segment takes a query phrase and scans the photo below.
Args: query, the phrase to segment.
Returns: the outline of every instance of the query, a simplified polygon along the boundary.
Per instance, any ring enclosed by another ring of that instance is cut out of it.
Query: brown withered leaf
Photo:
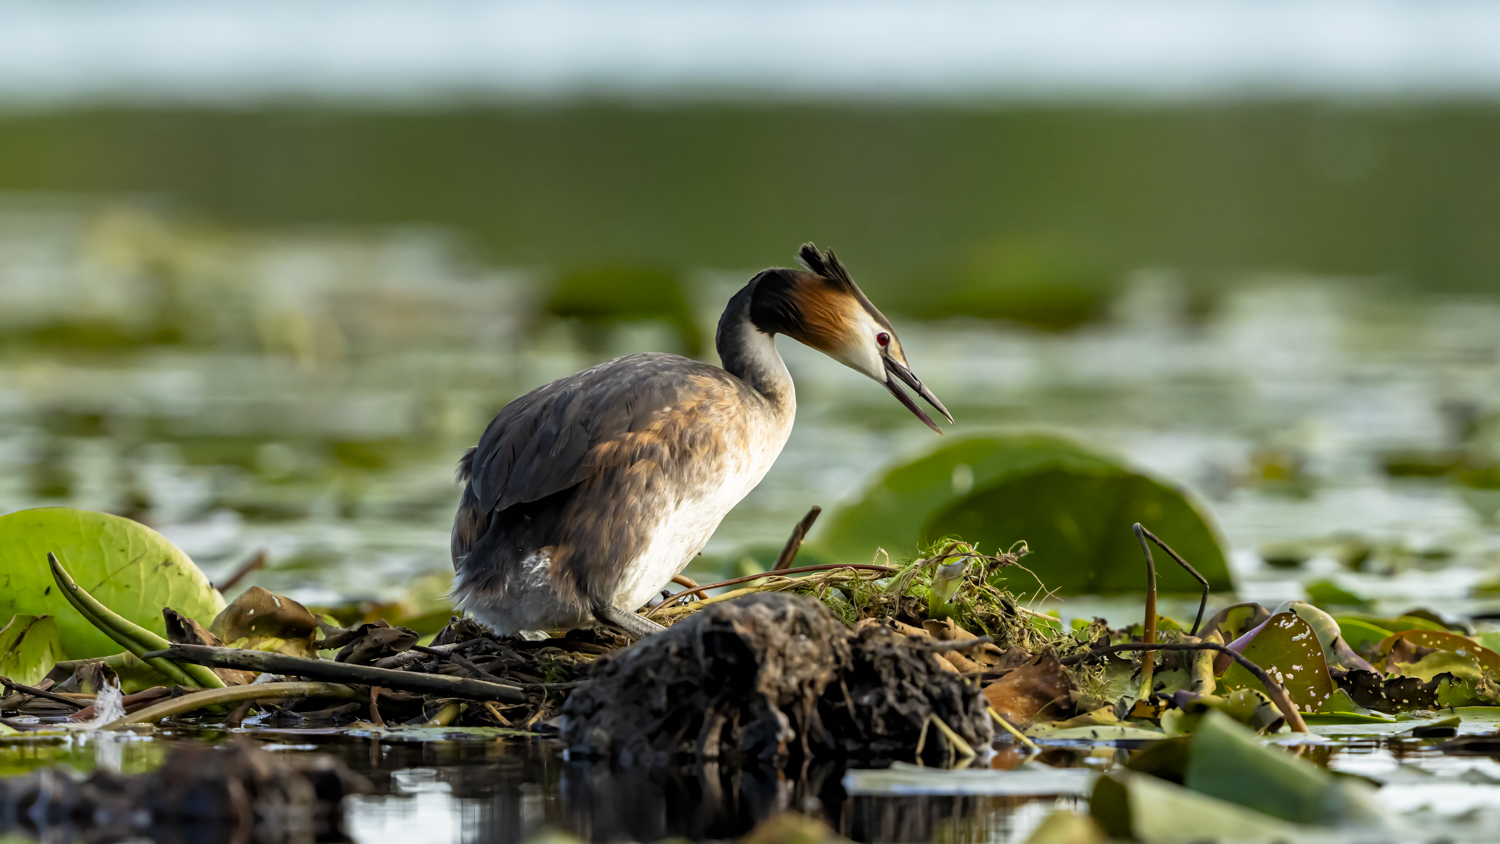
[[[416,632],[402,627],[393,627],[385,620],[362,624],[327,637],[322,643],[324,649],[341,648],[334,661],[355,664],[370,664],[378,660],[409,650],[420,638]]]
[[[171,608],[164,608],[163,613],[167,639],[173,644],[222,646],[221,640],[195,620],[182,615]]]
[[[954,650],[943,653],[942,656],[961,673],[977,673],[983,670],[983,666],[977,663],[960,651]]]
[[[304,605],[257,586],[248,589],[227,606],[211,623],[209,631],[229,647],[274,650],[283,654],[318,658],[314,637],[319,628],[317,619]]]
[[[984,694],[995,711],[1015,724],[1027,723],[1039,718],[1052,718],[1065,717],[1072,709],[1081,691],[1052,651],[1045,651],[1033,660],[1011,671],[984,689]]]
[[[170,608],[164,608],[163,613],[167,638],[173,644],[221,646],[223,642],[211,632],[196,621],[181,614]],[[210,670],[228,685],[241,685],[253,682],[256,676],[254,672],[223,668],[211,668]]]
[[[923,629],[934,639],[940,641],[967,641],[979,637],[955,624],[952,619],[930,619],[923,622]],[[982,669],[992,669],[1000,666],[1006,655],[1004,651],[992,642],[983,645],[967,649],[963,653],[966,658],[977,666],[973,669],[962,669],[966,671]]]
[[[939,653],[933,653],[932,656],[935,662],[942,670],[952,673],[963,673],[953,663],[946,659],[947,654]]]

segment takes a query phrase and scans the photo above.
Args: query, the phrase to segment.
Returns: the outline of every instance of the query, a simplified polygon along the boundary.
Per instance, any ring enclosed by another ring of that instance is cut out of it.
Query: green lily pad
[[[55,621],[50,615],[39,616],[16,614],[0,632],[0,674],[24,685],[34,685],[46,676],[57,662],[66,658]]]
[[[1361,609],[1372,609],[1372,602],[1339,586],[1331,580],[1324,579],[1308,584],[1304,587],[1310,602],[1319,608],[1336,607],[1353,607]]]
[[[1368,797],[1369,786],[1343,781],[1315,765],[1262,744],[1252,732],[1219,713],[1210,713],[1201,723],[1183,782],[1190,789],[1294,824],[1333,826],[1378,826],[1384,820]]]
[[[1392,719],[1359,721],[1347,720],[1333,720],[1329,716],[1309,715],[1304,717],[1313,733],[1325,737],[1338,737],[1377,736],[1388,737],[1406,734],[1419,728],[1459,726],[1462,718],[1452,715],[1419,719]]]
[[[1273,616],[1242,652],[1243,656],[1285,687],[1289,696],[1300,711],[1317,711],[1329,698],[1335,689],[1318,635],[1309,624],[1293,612],[1282,612]],[[1227,669],[1220,682],[1220,689],[1248,688],[1268,691],[1256,677],[1236,662]]]
[[[1023,562],[1050,588],[1073,594],[1143,593],[1146,579],[1144,563],[1130,526],[1141,521],[1186,558],[1219,591],[1233,588],[1219,531],[1206,511],[1186,492],[1130,468],[1123,460],[1056,435],[1017,433],[973,438],[950,445],[889,472],[857,503],[834,514],[820,543],[842,558],[867,558],[874,546],[899,551],[919,546],[948,535],[959,535],[989,551],[1003,550],[1024,539],[1032,552]],[[1156,556],[1159,591],[1165,593],[1196,593],[1201,587],[1159,550]]]
[[[1334,692],[1324,703],[1317,713],[1304,713],[1304,719],[1309,725],[1314,722],[1309,718],[1322,718],[1321,723],[1381,723],[1391,720],[1391,716],[1371,710],[1356,703],[1345,688],[1337,688]]]
[[[1500,726],[1500,707],[1492,706],[1469,706],[1452,709],[1451,714],[1461,718],[1460,734],[1466,734],[1492,733]]]
[[[55,552],[76,582],[106,606],[136,624],[164,636],[165,625],[161,610],[167,606],[206,625],[225,607],[222,597],[192,561],[159,533],[135,521],[112,515],[69,508],[38,508],[0,516],[0,618],[12,614],[53,615],[65,650],[73,660],[119,653],[122,648],[82,617],[62,596],[53,581],[45,555]]]
[[[1355,616],[1336,616],[1335,620],[1340,628],[1341,634],[1348,645],[1356,651],[1360,651],[1370,644],[1379,642],[1389,636],[1393,631],[1381,627],[1370,621]]]
[[[1112,840],[1129,840],[1170,844],[1222,840],[1227,832],[1232,832],[1238,841],[1295,841],[1306,829],[1260,812],[1180,786],[1147,774],[1116,773],[1097,780],[1089,804],[1091,816]]]
[[[1270,612],[1262,605],[1256,602],[1241,602],[1224,607],[1208,619],[1201,628],[1200,636],[1206,636],[1218,630],[1225,642],[1231,642],[1258,626],[1270,617]]]
[[[1346,612],[1335,616],[1335,620],[1343,627],[1347,621],[1355,621],[1386,632],[1383,636],[1376,637],[1373,641],[1378,641],[1395,632],[1404,630],[1417,629],[1448,632],[1448,628],[1441,624],[1419,616],[1405,615],[1393,617],[1382,617],[1366,613]],[[1365,639],[1356,644],[1355,637],[1350,635],[1350,631],[1345,631],[1343,635],[1348,643],[1357,649],[1364,646]]]

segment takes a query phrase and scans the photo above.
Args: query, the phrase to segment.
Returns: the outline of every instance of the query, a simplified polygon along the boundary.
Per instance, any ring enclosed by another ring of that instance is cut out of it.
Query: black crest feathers
[[[845,268],[831,249],[822,253],[811,241],[800,246],[798,253],[799,261],[812,272],[850,288],[855,288],[854,283]]]

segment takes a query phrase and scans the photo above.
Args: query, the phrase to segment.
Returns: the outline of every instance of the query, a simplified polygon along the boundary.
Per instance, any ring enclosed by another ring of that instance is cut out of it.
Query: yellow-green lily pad
[[[55,621],[52,617],[16,614],[0,632],[0,674],[24,685],[34,685],[48,675],[56,663],[66,658]]]
[[[142,627],[164,636],[166,631],[162,611],[166,606],[207,625],[224,607],[223,598],[196,565],[183,552],[151,528],[120,516],[69,508],[37,508],[0,516],[0,617],[21,614],[54,616],[66,655],[74,659],[113,655],[122,647],[94,627],[67,602],[53,581],[46,554],[54,552],[77,583],[111,610]]]

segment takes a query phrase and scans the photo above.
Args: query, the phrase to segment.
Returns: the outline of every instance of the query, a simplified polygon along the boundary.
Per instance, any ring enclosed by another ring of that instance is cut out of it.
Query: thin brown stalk
[[[1074,655],[1060,660],[1062,665],[1073,665],[1094,657],[1126,652],[1149,651],[1193,651],[1210,650],[1229,655],[1263,684],[1272,700],[1287,722],[1290,728],[1296,732],[1309,733],[1308,728],[1284,687],[1271,678],[1269,674],[1241,654],[1230,649],[1225,645],[1207,642],[1172,644],[1124,644],[1108,646],[1087,653]]]
[[[245,577],[264,566],[268,558],[268,552],[263,549],[257,551],[239,567],[221,584],[216,584],[215,588],[220,592],[226,592],[240,583]]]
[[[1147,589],[1145,605],[1144,633],[1143,637],[1145,645],[1156,643],[1157,621],[1157,580],[1153,556],[1144,534],[1145,528],[1137,522],[1133,528],[1139,542],[1145,558],[1147,574]],[[1148,659],[1142,663],[1140,674],[1141,678],[1140,697],[1146,697],[1152,689],[1154,677],[1154,660]]]
[[[249,699],[241,702],[224,721],[224,726],[231,729],[240,727],[243,721],[248,715],[254,704],[254,699]]]
[[[0,676],[0,684],[13,691],[67,705],[77,709],[84,709],[89,705],[54,693],[17,683],[7,677]]]
[[[318,660],[264,651],[193,645],[176,645],[150,655],[165,657],[183,662],[275,674],[299,676],[334,683],[353,683],[366,686],[377,685],[392,689],[443,695],[449,697],[522,703],[528,701],[525,692],[516,686],[436,674],[392,670],[325,660]]]
[[[362,699],[364,695],[349,685],[318,682],[280,682],[273,683],[241,685],[192,693],[151,706],[107,724],[102,729],[115,729],[136,724],[151,723],[170,717],[217,705],[246,700],[307,697]]]
[[[773,572],[780,572],[789,569],[801,547],[805,538],[822,511],[820,506],[814,505],[802,519],[796,525],[771,570]]]
[[[378,706],[378,697],[383,688],[377,686],[371,686],[369,698],[369,710],[371,722],[380,727],[385,727],[386,725]]]
[[[695,587],[675,593],[668,599],[650,610],[646,615],[650,617],[669,605],[694,594],[698,594],[709,590],[766,578],[771,573],[760,573],[731,579]],[[823,564],[811,566],[787,569],[774,573],[779,576],[843,569],[892,573],[897,571],[897,567],[865,564]]]

